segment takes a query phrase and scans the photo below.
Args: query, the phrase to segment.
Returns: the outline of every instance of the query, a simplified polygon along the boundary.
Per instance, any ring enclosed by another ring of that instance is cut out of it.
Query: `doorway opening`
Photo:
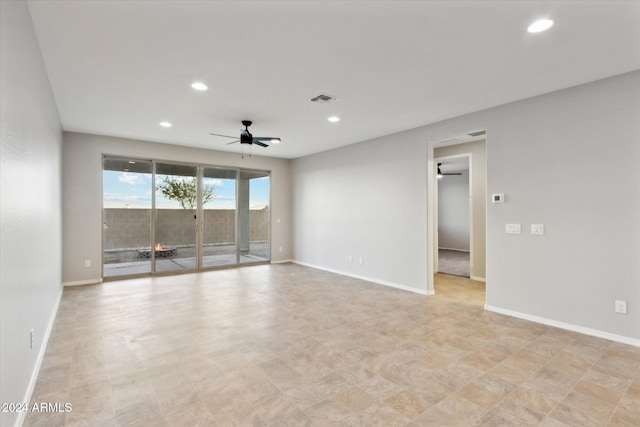
[[[471,265],[471,196],[472,184],[470,176],[471,153],[458,155],[434,158],[437,165],[437,224],[436,233],[437,249],[436,272],[446,274],[465,277],[470,277]]]
[[[466,301],[472,303],[485,302],[486,298],[485,286],[486,246],[486,131],[478,131],[442,140],[430,141],[428,147],[428,268],[428,293]]]

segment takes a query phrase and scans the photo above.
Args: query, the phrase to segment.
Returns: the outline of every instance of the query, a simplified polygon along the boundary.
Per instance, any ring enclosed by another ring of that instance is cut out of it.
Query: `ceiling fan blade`
[[[462,173],[443,173],[440,175],[446,175],[444,176],[451,175],[462,175]]]
[[[237,139],[237,136],[230,136],[218,134],[212,133],[210,133],[210,135],[224,137],[230,138]]]
[[[258,145],[264,147],[268,147],[268,145],[262,142],[258,141],[257,142],[255,137],[252,142],[252,144]]]
[[[228,145],[233,144],[238,142],[241,140],[237,140],[235,141],[233,141],[226,144]]]
[[[255,137],[254,135],[253,139],[254,141],[256,140],[263,141],[267,141],[276,140],[281,141],[281,138],[277,137]]]

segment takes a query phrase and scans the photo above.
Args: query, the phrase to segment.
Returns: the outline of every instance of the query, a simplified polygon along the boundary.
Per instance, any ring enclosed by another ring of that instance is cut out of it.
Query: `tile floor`
[[[640,349],[484,311],[484,285],[464,278],[439,275],[436,297],[423,296],[301,266],[288,264],[256,266],[195,274],[127,280],[65,290],[31,402],[72,402],[72,413],[28,413],[25,426],[508,426],[640,426]]]

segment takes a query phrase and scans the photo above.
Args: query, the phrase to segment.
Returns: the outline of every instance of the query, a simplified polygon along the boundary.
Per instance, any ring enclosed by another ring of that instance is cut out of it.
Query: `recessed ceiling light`
[[[272,138],[270,142],[274,144],[279,144],[281,141],[282,140],[278,138],[274,138],[273,140]]]
[[[164,121],[162,122],[160,122],[159,125],[166,128],[172,127],[172,124],[170,122]]]
[[[200,91],[205,91],[209,88],[203,83],[201,82],[195,82],[190,86],[194,89]]]
[[[541,19],[532,23],[526,30],[530,33],[538,33],[546,30],[553,26],[554,22],[553,20],[547,19]]]
[[[334,122],[339,122],[340,120],[340,118],[336,116],[332,116],[328,118],[328,121],[331,122],[336,123]]]
[[[133,165],[137,162],[134,161],[128,161],[129,164]]]

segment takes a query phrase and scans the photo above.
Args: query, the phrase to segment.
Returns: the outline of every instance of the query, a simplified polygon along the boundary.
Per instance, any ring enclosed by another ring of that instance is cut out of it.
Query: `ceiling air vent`
[[[477,131],[468,133],[469,136],[475,137],[487,134],[485,130],[479,130],[481,131]]]
[[[330,103],[336,100],[336,98],[329,95],[323,94],[321,94],[311,99],[310,100],[310,101],[320,103]]]

